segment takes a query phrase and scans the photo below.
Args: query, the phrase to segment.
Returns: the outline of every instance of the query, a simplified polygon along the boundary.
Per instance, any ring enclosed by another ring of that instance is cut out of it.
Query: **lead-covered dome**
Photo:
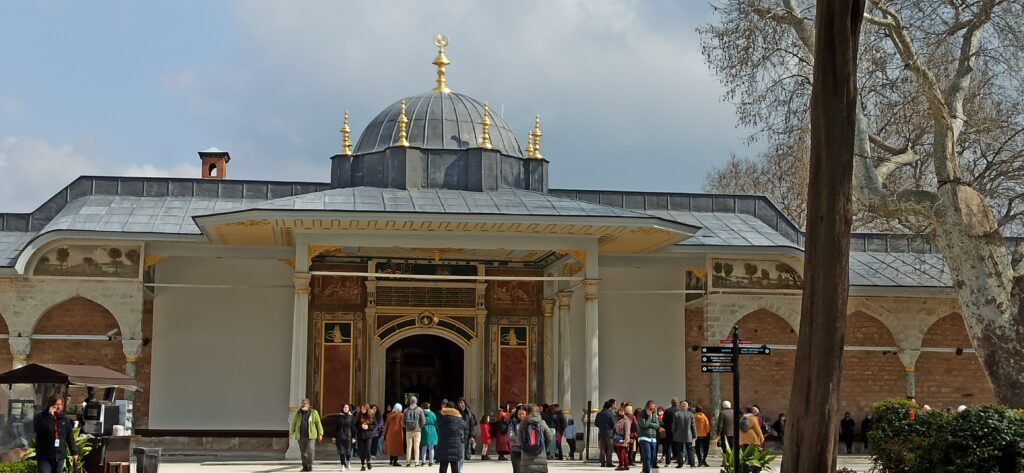
[[[458,150],[479,147],[482,133],[480,122],[483,116],[483,103],[473,98],[459,93],[430,92],[406,98],[407,139],[411,147],[430,149],[443,149]],[[374,153],[395,145],[398,139],[397,119],[400,113],[402,99],[382,110],[366,127],[359,138],[353,154]],[[491,116],[490,139],[493,149],[503,154],[521,158],[526,158],[516,137],[506,121],[494,113],[492,107]]]

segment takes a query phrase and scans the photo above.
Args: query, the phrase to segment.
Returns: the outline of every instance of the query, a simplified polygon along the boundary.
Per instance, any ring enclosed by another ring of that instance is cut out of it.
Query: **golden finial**
[[[343,141],[343,149],[340,155],[348,156],[352,156],[351,146],[349,120],[349,112],[347,109],[344,114],[343,126],[340,131],[342,135]]]
[[[534,158],[534,136],[532,130],[528,132],[528,141],[526,149],[526,158]]]
[[[432,92],[450,93],[450,89],[446,85],[446,66],[450,64],[450,62],[445,55],[444,50],[448,43],[448,38],[439,34],[434,39],[434,44],[438,49],[438,54],[432,64],[437,65],[437,74],[436,85]]]
[[[533,154],[532,158],[538,159],[542,159],[543,157],[541,153],[540,139],[542,135],[540,128],[540,118],[538,113],[535,119],[535,127],[531,134],[533,138]]]
[[[492,145],[490,139],[489,128],[491,124],[491,121],[489,117],[489,107],[486,101],[483,108],[483,115],[482,119],[480,123],[482,127],[482,136],[481,140],[480,147],[484,149],[492,149]]]
[[[395,144],[400,147],[408,147],[410,145],[407,139],[407,126],[408,120],[406,116],[406,101],[403,99],[401,103],[401,110],[397,121],[399,128],[398,142]]]

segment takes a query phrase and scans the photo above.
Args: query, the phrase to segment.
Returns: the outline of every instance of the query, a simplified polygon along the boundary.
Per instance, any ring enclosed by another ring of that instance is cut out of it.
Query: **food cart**
[[[77,410],[76,424],[86,433],[93,435],[93,450],[84,462],[87,472],[105,472],[109,462],[128,462],[131,449],[131,406],[129,402],[116,400],[117,389],[128,391],[139,391],[137,380],[104,367],[90,365],[44,364],[31,363],[23,367],[0,374],[0,385],[8,386],[10,398],[8,402],[8,418],[3,427],[2,445],[7,446],[28,445],[34,436],[32,421],[37,409],[51,393],[64,395],[68,415],[75,415]],[[84,396],[79,392],[75,397],[82,397],[88,402],[71,406],[70,401],[74,390],[85,390]]]

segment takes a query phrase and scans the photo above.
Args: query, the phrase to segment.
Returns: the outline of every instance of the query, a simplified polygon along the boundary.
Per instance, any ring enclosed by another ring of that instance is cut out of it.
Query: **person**
[[[522,450],[518,435],[519,430],[523,428],[527,415],[526,411],[522,405],[518,405],[511,415],[512,419],[509,426],[508,434],[510,445],[510,458],[512,465],[513,473],[521,473],[521,468]]]
[[[868,435],[872,428],[873,423],[871,414],[869,411],[861,422],[861,430],[863,438],[864,453],[868,451],[869,446],[869,442]]]
[[[520,467],[520,473],[547,473],[548,469],[545,445],[549,444],[554,441],[554,431],[541,419],[541,409],[539,405],[530,404],[526,409],[529,413],[525,418],[516,433],[521,450]]]
[[[495,449],[498,454],[498,461],[505,461],[507,456],[511,453],[509,426],[511,422],[511,407],[510,403],[506,403],[506,407],[499,410],[495,427],[493,431],[495,438]]]
[[[302,471],[312,471],[313,462],[315,451],[314,438],[317,443],[323,440],[324,431],[320,416],[316,409],[312,409],[309,399],[302,399],[300,408],[293,417],[289,434],[289,440],[293,439],[298,442],[302,466]]]
[[[722,450],[723,456],[726,452],[727,448],[731,449],[735,447],[733,438],[735,434],[734,425],[734,418],[735,414],[730,401],[722,401],[722,408],[718,417],[718,433],[719,437],[718,444]]]
[[[780,445],[784,445],[784,440],[786,419],[784,413],[780,413],[776,421],[772,425],[773,430],[777,433],[779,439]]]
[[[341,465],[341,471],[347,471],[350,467],[350,463],[353,443],[355,443],[355,419],[351,411],[351,406],[348,404],[343,404],[340,414],[335,427],[334,438]]]
[[[36,442],[36,450],[37,472],[42,473],[62,473],[66,460],[69,451],[74,462],[78,462],[78,452],[73,432],[74,424],[64,413],[64,400],[59,394],[54,394],[47,399],[46,410],[37,414],[33,420]]]
[[[418,399],[414,396],[410,396],[409,400],[409,404],[403,413],[402,420],[402,426],[405,430],[406,436],[406,467],[419,464],[421,459],[419,457],[422,428],[425,424],[425,415],[422,409],[417,404]]]
[[[675,468],[681,468],[683,465],[683,453],[685,450],[685,459],[687,464],[691,467],[695,467],[693,447],[692,443],[696,437],[694,414],[689,411],[689,403],[683,400],[673,417],[672,428],[673,454],[676,458],[677,463]]]
[[[847,454],[853,454],[854,431],[856,424],[850,412],[845,412],[844,416],[840,424],[840,440],[844,442],[846,446]]]
[[[383,421],[381,412],[379,408],[376,404],[370,404],[369,411],[370,415],[374,422],[372,425],[373,431],[373,438],[370,447],[372,456],[379,458],[382,454],[382,444],[381,439],[383,432]]]
[[[635,414],[635,409],[629,401],[623,403],[623,407],[629,407],[629,413],[627,416],[630,420],[631,424],[630,435],[627,452],[627,466],[635,466],[635,454],[638,452],[637,443],[639,427],[636,415]]]
[[[740,448],[745,448],[749,445],[754,445],[761,446],[764,442],[764,437],[757,417],[752,406],[744,409],[744,414],[740,421],[740,434],[739,438]]]
[[[616,420],[616,415],[614,410],[615,404],[615,399],[610,399],[603,404],[602,412],[598,413],[595,419],[595,426],[598,430],[599,444],[599,456],[601,467],[612,467],[612,438]]]
[[[459,466],[463,458],[464,447],[468,436],[468,427],[460,412],[455,407],[454,403],[449,403],[441,409],[441,414],[437,421],[437,427],[438,444],[436,452],[440,473],[446,473],[450,466],[452,473],[460,473]]]
[[[640,452],[643,473],[651,473],[652,466],[657,462],[657,453],[658,431],[660,427],[660,423],[657,417],[656,405],[653,400],[648,400],[643,411],[637,418],[638,432],[637,441]]]
[[[382,438],[384,445],[384,454],[389,457],[391,466],[399,466],[398,460],[405,452],[403,441],[404,439],[402,425],[402,407],[400,403],[395,403],[391,412],[387,416],[384,423]]]
[[[631,435],[632,423],[630,416],[632,413],[632,407],[627,404],[624,408],[620,408],[617,412],[618,419],[615,425],[613,433],[613,443],[618,460],[616,471],[628,470],[629,466],[627,456]]]
[[[481,460],[489,460],[488,454],[489,446],[491,442],[491,423],[492,423],[490,415],[484,415],[480,422],[480,427]]]
[[[372,468],[371,459],[371,444],[375,434],[375,426],[376,422],[372,414],[369,406],[364,404],[359,407],[356,415],[355,424],[357,448],[361,464],[361,471],[365,471]]]
[[[567,421],[566,428],[564,432],[564,436],[569,448],[569,460],[575,460],[576,444],[576,427],[574,423],[574,419],[568,417]]]
[[[436,457],[436,446],[438,443],[438,435],[436,427],[437,417],[435,413],[431,410],[431,406],[429,402],[425,402],[421,405],[424,415],[425,422],[422,431],[420,467],[426,462],[427,466],[432,466]]]
[[[474,434],[477,427],[477,418],[468,405],[465,400],[465,398],[460,397],[457,402],[457,408],[465,422],[468,429],[464,454],[464,460],[470,460],[470,458],[475,449],[476,439]],[[462,466],[460,462],[460,470]]]
[[[556,403],[551,405],[554,420],[556,455],[557,460],[564,460],[564,453],[562,445],[565,434],[565,430],[567,425],[567,419],[565,415],[562,411],[559,404]]]
[[[664,427],[664,416],[665,410],[663,406],[657,406],[657,418],[659,422],[658,437],[658,451],[665,451],[666,441],[666,430]],[[659,468],[660,459],[656,458],[652,464],[652,468]],[[662,454],[663,459],[666,454]],[[668,449],[670,449],[669,445]]]
[[[670,402],[670,407],[664,411],[663,418],[663,422],[662,426],[665,431],[664,453],[665,461],[665,467],[670,466],[673,456],[673,449],[674,447],[672,437],[672,425],[675,413],[679,411],[679,400],[677,397],[673,397]]]
[[[709,451],[711,430],[710,421],[702,408],[698,406],[694,409],[695,413],[694,416],[696,436],[696,443],[695,447],[697,459],[698,467],[709,467],[706,461]]]

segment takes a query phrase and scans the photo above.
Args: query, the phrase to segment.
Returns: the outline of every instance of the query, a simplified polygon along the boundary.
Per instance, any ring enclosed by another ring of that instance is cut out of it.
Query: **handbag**
[[[616,433],[615,433],[612,438],[613,442],[617,444],[623,443],[625,439],[624,434]]]

